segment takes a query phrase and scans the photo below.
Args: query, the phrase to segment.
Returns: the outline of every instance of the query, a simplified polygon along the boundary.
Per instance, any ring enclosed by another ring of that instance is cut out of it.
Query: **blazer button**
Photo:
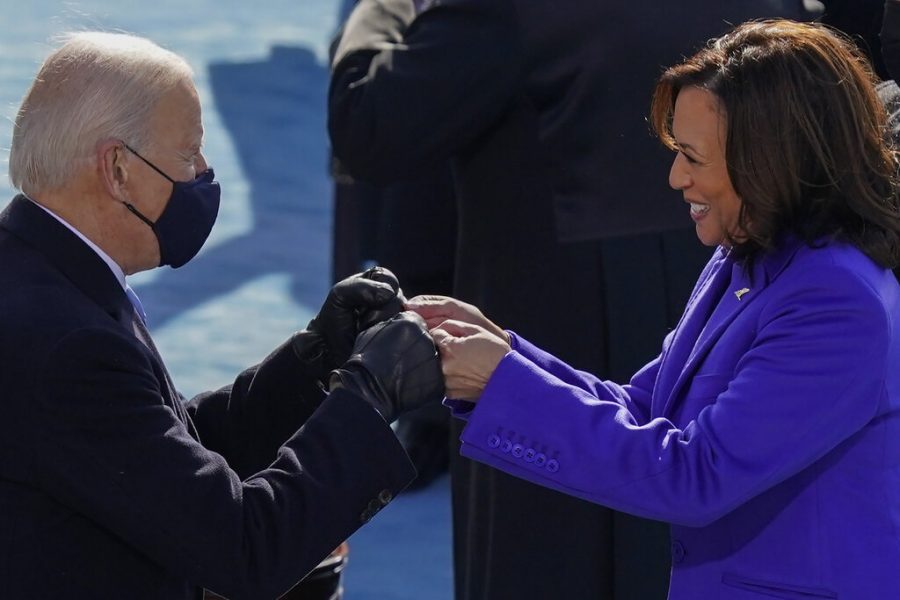
[[[513,445],[512,450],[512,455],[517,458],[521,458],[524,454],[525,449],[522,445],[517,443]]]
[[[499,447],[501,443],[500,437],[496,434],[491,434],[488,438],[487,443],[489,447],[493,449]]]
[[[672,560],[674,564],[679,564],[683,562],[686,554],[685,548],[681,542],[677,540],[674,540],[671,545]]]
[[[537,452],[532,448],[528,448],[524,454],[524,460],[529,463],[534,462]]]
[[[360,521],[363,523],[368,523],[374,515],[367,509],[361,513],[360,517]]]
[[[512,447],[512,443],[509,439],[504,439],[500,447],[501,451],[505,453],[509,453],[511,451]]]
[[[537,453],[534,458],[534,462],[537,467],[542,467],[547,463],[547,458],[545,454],[541,453]]]
[[[553,459],[549,459],[546,464],[546,469],[551,473],[555,473],[559,470],[560,466],[557,460]]]
[[[378,498],[382,505],[387,505],[393,498],[392,493],[388,489],[384,489],[379,493]]]
[[[377,499],[371,499],[368,505],[368,509],[373,515],[377,512],[382,508],[382,503]]]

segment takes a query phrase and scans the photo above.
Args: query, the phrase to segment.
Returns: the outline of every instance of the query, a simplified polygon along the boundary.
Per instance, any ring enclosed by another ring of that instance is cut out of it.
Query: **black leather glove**
[[[331,391],[342,387],[360,397],[371,405],[390,423],[401,414],[432,403],[439,403],[444,396],[444,382],[438,352],[429,334],[424,320],[417,314],[410,312],[402,312],[389,320],[376,324],[362,333],[357,339],[351,357],[343,366],[332,373],[330,381]]]
[[[324,382],[330,372],[344,363],[349,357],[358,333],[380,321],[389,319],[401,311],[405,302],[397,279],[391,271],[380,267],[374,267],[364,272],[353,275],[335,284],[330,291],[319,312],[309,323],[306,329],[294,335],[291,342],[295,353],[312,376]]]

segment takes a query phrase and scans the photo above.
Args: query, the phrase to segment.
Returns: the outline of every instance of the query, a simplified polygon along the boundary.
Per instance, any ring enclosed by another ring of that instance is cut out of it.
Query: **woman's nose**
[[[684,156],[680,153],[677,153],[670,169],[669,178],[669,185],[676,190],[682,190],[690,186],[691,182],[691,178],[685,164],[686,160]]]

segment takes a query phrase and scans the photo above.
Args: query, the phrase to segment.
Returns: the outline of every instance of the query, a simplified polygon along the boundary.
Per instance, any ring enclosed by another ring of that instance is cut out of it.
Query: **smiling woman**
[[[442,357],[450,407],[466,422],[461,454],[535,483],[622,511],[671,523],[672,545],[670,600],[702,598],[900,598],[897,502],[900,495],[900,372],[900,287],[889,269],[900,263],[900,234],[895,157],[886,145],[885,111],[876,98],[871,72],[850,44],[826,28],[780,20],[744,24],[661,76],[651,118],[663,141],[676,152],[669,183],[683,192],[703,243],[719,246],[697,283],[686,310],[656,357],[622,386],[575,369],[510,331],[502,331],[475,307],[450,298],[416,297],[408,304],[429,322]]]

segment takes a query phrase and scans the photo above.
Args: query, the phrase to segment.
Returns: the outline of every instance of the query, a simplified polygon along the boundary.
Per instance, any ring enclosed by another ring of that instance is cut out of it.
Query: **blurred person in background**
[[[334,223],[332,241],[332,277],[335,282],[374,265],[386,265],[403,283],[403,293],[409,297],[427,293],[447,295],[452,293],[456,239],[456,211],[452,173],[449,161],[412,172],[399,181],[382,186],[354,176],[337,158],[332,158],[331,171],[334,187]],[[394,430],[416,468],[417,476],[408,490],[424,488],[447,471],[450,452],[450,417],[440,405],[430,405],[420,410],[404,415],[395,423]],[[337,17],[341,26],[331,45],[332,58],[339,42],[344,22],[357,0],[343,0]]]
[[[680,208],[670,201],[664,181],[669,158],[653,139],[646,122],[648,99],[661,69],[735,22],[762,16],[809,17],[800,0],[659,3],[649,10],[624,3],[514,0],[361,0],[349,17],[334,56],[329,101],[329,128],[334,154],[352,177],[385,186],[453,160],[458,222],[454,294],[579,367],[615,378],[626,378],[651,354],[681,313],[693,282],[709,255],[685,225]],[[557,493],[459,457],[455,451],[451,457],[455,582],[457,600],[504,600],[508,598],[660,599],[666,596],[671,551],[667,527]]]

